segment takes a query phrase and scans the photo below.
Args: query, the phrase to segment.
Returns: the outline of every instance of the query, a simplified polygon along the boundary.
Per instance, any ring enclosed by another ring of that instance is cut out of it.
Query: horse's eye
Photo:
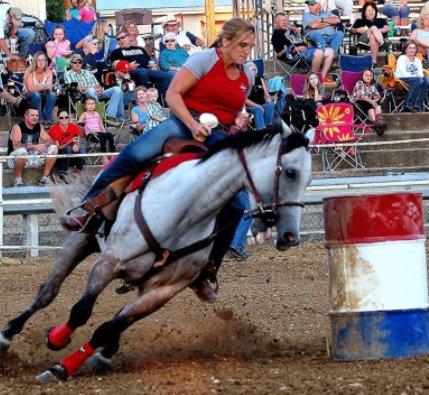
[[[297,177],[297,171],[293,169],[286,169],[285,172],[286,177],[293,180]]]

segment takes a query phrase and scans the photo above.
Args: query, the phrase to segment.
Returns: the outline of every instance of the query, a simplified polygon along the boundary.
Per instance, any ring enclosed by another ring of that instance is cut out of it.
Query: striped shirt
[[[87,70],[83,70],[82,69],[80,73],[78,73],[73,70],[68,70],[64,75],[64,80],[66,84],[69,84],[73,82],[77,82],[79,84],[83,85],[86,89],[93,88],[99,84],[93,73]]]

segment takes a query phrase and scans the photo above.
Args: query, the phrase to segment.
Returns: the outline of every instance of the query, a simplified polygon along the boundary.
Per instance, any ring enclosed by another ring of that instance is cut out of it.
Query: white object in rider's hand
[[[214,114],[208,113],[202,113],[199,118],[199,122],[203,125],[211,129],[212,129],[217,127],[219,123],[217,118]]]

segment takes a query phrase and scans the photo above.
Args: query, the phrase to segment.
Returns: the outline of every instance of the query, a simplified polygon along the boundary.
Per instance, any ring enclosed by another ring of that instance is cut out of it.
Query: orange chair
[[[358,135],[363,135],[362,129],[362,125],[354,123],[354,113],[353,106],[348,103],[336,103],[334,104],[327,104],[318,108],[317,113],[319,121],[319,125],[316,129],[314,144],[323,146],[317,147],[322,155],[323,167],[325,171],[331,171],[335,170],[342,164],[355,168],[364,168],[361,158],[359,148],[356,143],[361,139]]]

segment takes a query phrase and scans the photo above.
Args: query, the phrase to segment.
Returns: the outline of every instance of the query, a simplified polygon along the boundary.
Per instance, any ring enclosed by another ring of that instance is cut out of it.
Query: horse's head
[[[308,141],[305,136],[299,133],[288,133],[283,139],[280,150],[281,156],[280,160],[281,166],[281,171],[279,179],[278,194],[279,205],[275,208],[277,233],[276,248],[283,251],[300,243],[300,223],[302,208],[301,202],[303,199],[305,191],[311,180],[311,156],[308,147]],[[266,177],[261,188],[261,196],[264,190],[263,196],[265,204],[272,201],[275,194],[275,177]],[[255,219],[252,225],[252,230],[253,234],[264,232],[272,225],[263,216]],[[274,168],[270,171],[274,174]]]

